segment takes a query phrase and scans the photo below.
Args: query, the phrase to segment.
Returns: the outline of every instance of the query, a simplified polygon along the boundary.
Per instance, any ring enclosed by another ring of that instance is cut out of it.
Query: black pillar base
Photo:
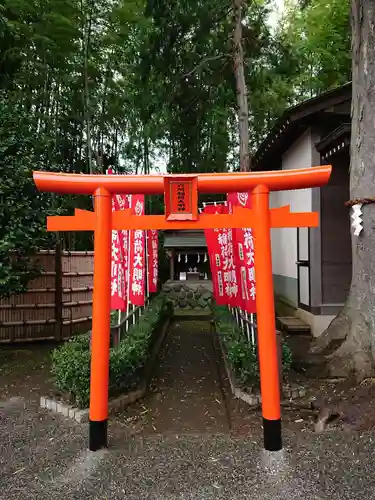
[[[281,419],[275,420],[270,420],[263,418],[264,445],[265,450],[270,451],[278,451],[282,449],[282,442],[281,423]]]
[[[107,427],[108,421],[107,419],[103,421],[95,421],[89,420],[89,451],[96,451],[100,449],[108,447],[107,438]]]

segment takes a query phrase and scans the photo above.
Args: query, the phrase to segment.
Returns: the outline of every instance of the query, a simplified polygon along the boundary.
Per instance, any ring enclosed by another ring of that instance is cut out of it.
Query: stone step
[[[276,320],[277,324],[277,328],[281,331],[285,333],[292,334],[311,334],[311,330],[310,326],[298,317],[290,316],[292,317],[277,317]]]

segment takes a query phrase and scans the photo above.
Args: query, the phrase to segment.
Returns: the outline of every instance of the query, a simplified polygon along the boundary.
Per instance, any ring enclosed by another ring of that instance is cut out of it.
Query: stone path
[[[148,395],[139,403],[130,407],[122,415],[117,415],[116,420],[121,422],[132,422],[143,435],[155,434],[184,433],[224,433],[230,430],[227,408],[227,397],[223,392],[222,367],[214,345],[214,336],[207,321],[181,321],[177,320],[172,323],[164,345],[159,356],[159,362]]]

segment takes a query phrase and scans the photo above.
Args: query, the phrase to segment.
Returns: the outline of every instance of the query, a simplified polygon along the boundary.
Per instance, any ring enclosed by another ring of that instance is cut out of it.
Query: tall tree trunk
[[[244,56],[242,42],[242,11],[244,0],[234,0],[234,35],[233,39],[234,59],[234,71],[236,83],[237,104],[238,110],[239,134],[240,156],[240,171],[249,171],[251,168],[249,150],[249,123],[248,100],[247,88],[246,84],[244,68]]]
[[[313,352],[325,352],[330,375],[345,376],[355,375],[359,379],[372,375],[374,370],[375,346],[375,203],[363,206],[363,230],[359,236],[352,235],[352,260],[353,264],[351,288],[344,310],[335,318],[314,347]],[[375,66],[372,61],[375,48],[374,21],[375,17],[375,2],[371,0],[352,0],[352,67],[353,75],[351,153],[350,178],[350,195],[352,200],[374,196],[375,176],[374,156],[375,152],[375,131],[373,114],[375,107]]]
[[[149,140],[146,127],[144,125],[143,130],[143,151],[144,159],[143,164],[144,162],[143,174],[145,175],[149,175],[150,173],[149,149]]]
[[[91,35],[92,14],[91,3],[89,9],[85,23],[84,34],[84,103],[84,107],[86,127],[86,131],[88,162],[89,170],[90,174],[93,174],[93,159],[92,148],[91,125],[91,105],[90,100],[89,77],[88,72]]]

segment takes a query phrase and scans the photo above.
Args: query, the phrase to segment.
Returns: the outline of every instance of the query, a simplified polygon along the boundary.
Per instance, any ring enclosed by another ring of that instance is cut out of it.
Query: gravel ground
[[[288,411],[284,413],[285,447],[283,454],[266,455],[262,451],[261,415],[238,402],[222,394],[210,336],[202,325],[193,329],[187,321],[182,325],[176,323],[161,355],[163,361],[157,371],[153,384],[154,388],[142,402],[110,421],[110,449],[91,454],[87,449],[88,427],[40,409],[37,404],[40,394],[47,394],[52,388],[49,374],[49,349],[22,348],[0,351],[0,500],[45,500],[63,499],[70,500],[142,499],[167,500],[225,500],[247,499],[256,500],[327,500],[364,500],[375,499],[375,481],[373,470],[375,459],[375,433],[372,420],[364,423],[354,415],[353,420],[362,425],[352,426],[345,432],[339,427],[318,435],[312,432],[311,416]],[[355,392],[357,399],[351,397],[351,389],[336,383],[329,392],[346,401],[362,416],[374,415],[375,383]],[[226,400],[232,425],[229,431],[224,412]],[[134,432],[133,416],[140,422]]]
[[[0,398],[8,398],[16,396],[25,398],[28,400],[39,401],[40,395],[45,395],[52,394],[54,388],[52,378],[50,371],[51,361],[51,351],[57,345],[53,343],[38,342],[34,343],[18,345],[0,345]]]
[[[126,439],[124,430],[111,425],[110,449],[92,454],[86,450],[88,425],[76,425],[61,417],[54,417],[19,398],[2,403],[0,427],[2,446],[0,450],[0,499],[67,499],[71,500],[100,499],[200,499],[257,499],[261,500],[286,499],[341,499],[375,499],[373,466],[375,459],[374,434],[336,431],[319,435],[309,432],[287,435],[284,456],[272,455],[273,461],[261,452],[261,439],[233,440],[229,436],[205,434]]]

